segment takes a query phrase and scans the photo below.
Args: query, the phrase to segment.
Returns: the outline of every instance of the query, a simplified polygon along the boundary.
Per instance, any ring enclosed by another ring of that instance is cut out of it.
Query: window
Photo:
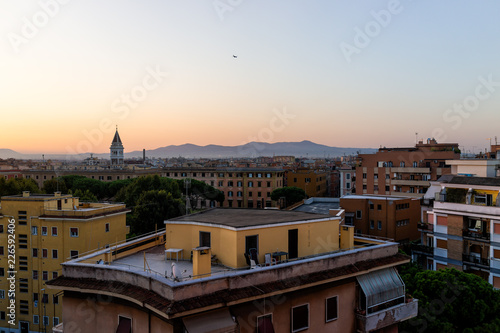
[[[266,183],[266,187],[271,187],[271,182],[267,181]]]
[[[32,226],[31,231],[32,231],[32,235],[38,235],[38,227],[36,226]]]
[[[333,296],[335,297],[327,298],[326,301],[326,317],[325,321],[328,322],[335,320],[338,318],[338,296]]]
[[[20,314],[24,315],[28,315],[29,313],[29,301],[27,300],[20,300]]]
[[[292,323],[291,324],[292,332],[298,332],[307,329],[309,326],[309,304],[306,304],[298,306],[292,308],[292,314],[291,319]]]
[[[58,234],[58,232],[57,227],[53,227],[51,228],[52,230],[52,236],[57,236]]]
[[[22,249],[27,249],[28,247],[28,239],[26,234],[20,234],[18,237],[19,248]]]
[[[19,259],[19,270],[22,271],[28,271],[28,257],[26,256],[20,256]]]
[[[0,246],[0,255],[4,255],[4,247],[2,246]]]
[[[363,190],[366,190],[367,189],[367,185],[365,183],[363,186]]]
[[[78,237],[78,228],[70,228],[70,236],[73,237]]]
[[[378,179],[378,174],[374,174],[374,179]]]
[[[107,180],[112,180],[112,176],[107,176]]]
[[[71,250],[70,253],[70,257],[73,259],[78,257],[78,251],[75,250]]]
[[[0,290],[0,299],[4,299],[5,297],[5,290]]]
[[[33,315],[33,323],[34,325],[38,325],[39,323],[39,316],[37,315]]]
[[[351,175],[350,174],[346,174],[346,178],[348,181],[351,177]]]
[[[413,167],[416,167],[414,168],[418,167],[418,162],[416,161],[413,162]]]
[[[378,230],[382,230],[382,223],[379,219],[378,224]]]
[[[116,332],[132,332],[132,322],[131,324],[132,319],[126,317],[120,316],[119,317],[119,323]]]
[[[48,256],[48,250],[46,249],[42,249],[42,258],[47,258]]]
[[[107,223],[105,225],[105,232],[109,232],[110,230],[110,225],[111,224]]]
[[[228,197],[233,197],[233,191],[228,191]]]
[[[253,248],[257,250],[257,253],[259,253],[259,246],[258,239],[258,235],[252,235],[250,236],[246,236],[245,239],[245,252],[248,253],[251,251],[249,250]]]
[[[36,302],[39,300],[39,294],[37,293],[33,293],[33,301]]]
[[[42,280],[46,281],[47,279],[48,281],[48,271],[43,271],[42,274]]]
[[[211,247],[211,236],[210,232],[206,232],[200,231],[199,234],[199,246],[202,247]]]
[[[356,213],[356,219],[361,219],[362,217],[362,212],[361,210],[357,210]]]
[[[258,197],[262,197],[262,193],[260,192],[258,192],[257,195]]]
[[[251,196],[252,198],[253,192],[249,192],[248,195],[250,198]]]
[[[53,273],[52,271],[52,279],[56,279],[58,276],[58,272],[54,271]]]
[[[257,333],[275,332],[273,325],[272,320],[272,314],[265,314],[267,315],[259,316],[257,318]]]
[[[43,316],[43,324],[44,326],[48,326],[49,324],[49,317],[47,316]]]
[[[38,250],[37,248],[33,248],[32,251],[32,257],[36,257],[34,258],[38,257]]]
[[[4,268],[2,267],[0,267],[0,277],[3,277],[5,275]]]
[[[224,185],[223,186],[224,182],[222,181],[218,181],[218,185],[219,187],[223,187]]]
[[[400,167],[405,167],[405,162],[403,161],[400,162]]]
[[[28,290],[29,286],[28,279],[20,278],[19,281],[19,291],[22,293],[28,293],[29,289]]]
[[[248,182],[248,187],[253,187],[253,182],[251,181]]]
[[[48,234],[48,227],[44,226],[41,227],[42,232],[42,236],[47,236]]]
[[[238,191],[237,194],[238,197],[242,197],[242,191]]]
[[[33,270],[32,273],[32,279],[34,280],[38,280],[38,270]]]
[[[233,187],[233,181],[228,181],[228,187]]]
[[[374,220],[370,220],[370,229],[374,229]]]
[[[253,177],[253,173],[248,173],[248,177],[251,178]]]
[[[382,205],[378,204],[377,206],[377,210],[380,210],[378,211],[382,210]]]
[[[367,178],[367,174],[365,173],[363,173],[362,176],[363,179],[366,179]]]
[[[58,299],[59,296],[55,295],[53,295],[53,304],[59,304]]]
[[[53,317],[53,326],[57,326],[59,323],[59,318],[57,317]]]
[[[237,187],[242,187],[242,181],[238,181],[237,183]]]

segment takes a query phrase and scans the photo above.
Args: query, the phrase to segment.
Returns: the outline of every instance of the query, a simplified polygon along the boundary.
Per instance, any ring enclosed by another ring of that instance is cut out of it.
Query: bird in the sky
[[[233,58],[237,58],[237,56],[235,55],[233,55]]]

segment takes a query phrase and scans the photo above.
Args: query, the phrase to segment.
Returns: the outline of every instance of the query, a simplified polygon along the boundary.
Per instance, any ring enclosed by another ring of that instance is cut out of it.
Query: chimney
[[[340,228],[340,248],[343,249],[350,249],[354,248],[354,226],[341,225]]]
[[[147,163],[146,162],[146,151],[147,150],[143,149],[143,164]]]
[[[56,192],[54,192],[54,197],[61,197],[62,192],[58,191]]]
[[[198,247],[193,249],[193,276],[195,279],[200,278],[207,277],[211,275],[211,247]]]
[[[30,197],[30,191],[23,191],[22,196],[23,197]]]

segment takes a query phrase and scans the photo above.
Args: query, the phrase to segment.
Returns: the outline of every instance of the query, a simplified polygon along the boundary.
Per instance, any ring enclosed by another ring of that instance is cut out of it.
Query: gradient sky
[[[402,1],[174,0],[50,0],[30,1],[0,0],[0,105],[2,124],[0,147],[28,153],[108,152],[116,124],[127,151],[153,148],[182,143],[236,145],[252,141],[311,141],[332,146],[349,147],[412,146],[416,137],[425,139],[434,136],[441,142],[457,142],[467,150],[478,152],[489,144],[488,138],[500,137],[500,1],[484,1]],[[151,71],[165,73],[153,80]]]

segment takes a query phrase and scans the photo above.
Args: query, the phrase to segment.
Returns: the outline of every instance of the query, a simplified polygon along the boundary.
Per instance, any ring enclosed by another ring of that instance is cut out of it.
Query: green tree
[[[188,190],[188,193],[191,207],[195,207],[200,199],[205,200],[215,201],[222,205],[225,199],[224,192],[217,189],[209,185],[202,181],[199,181],[194,179],[190,179],[191,184]],[[184,189],[185,187],[184,179],[178,179],[177,181],[179,189]]]
[[[63,193],[68,193],[68,189],[67,189],[65,181],[60,177],[52,179],[48,180],[47,180],[43,183],[42,192],[48,194],[52,194],[57,191],[59,191]]]
[[[174,198],[171,193],[168,193],[164,190],[152,190],[141,193],[139,196],[130,219],[131,221],[131,234],[141,234],[156,230],[155,229],[155,224],[158,230],[164,227],[164,221],[167,219],[182,215],[184,206],[184,202],[179,198]]]
[[[37,184],[34,180],[30,179],[18,178],[12,178],[6,181],[4,178],[0,178],[0,195],[15,195],[20,194],[24,191],[29,191],[32,193],[39,193],[40,191]]]
[[[292,205],[302,200],[306,197],[305,191],[302,189],[297,187],[291,186],[293,187],[288,187],[278,188],[272,191],[271,195],[271,199],[277,201],[284,197],[286,202],[285,204],[287,207]]]
[[[400,324],[400,332],[472,333],[477,332],[500,332],[500,291],[495,290],[489,283],[476,275],[462,272],[455,269],[447,269],[436,271],[421,271],[416,265],[406,265],[401,270],[401,275],[406,285],[407,291],[419,300],[419,307],[418,316]]]
[[[98,200],[96,196],[89,190],[88,189],[86,190],[77,189],[73,194],[74,197],[78,197],[81,203],[82,202],[97,202]]]

